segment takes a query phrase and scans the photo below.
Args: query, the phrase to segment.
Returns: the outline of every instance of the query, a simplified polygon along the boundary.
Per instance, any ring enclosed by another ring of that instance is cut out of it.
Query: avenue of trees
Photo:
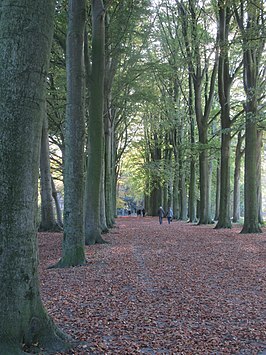
[[[36,236],[38,228],[43,231],[63,230],[62,257],[54,267],[68,267],[86,264],[85,245],[105,242],[103,233],[114,227],[116,212],[116,186],[124,167],[124,156],[131,157],[135,183],[143,193],[146,212],[155,216],[159,205],[172,206],[175,218],[206,225],[217,219],[216,228],[231,228],[232,223],[240,220],[240,205],[244,211],[243,233],[261,233],[262,215],[261,158],[265,117],[265,3],[261,0],[221,0],[209,1],[189,0],[141,1],[95,0],[42,1],[38,0],[2,0],[0,7],[0,85],[0,283],[3,287],[0,303],[0,353],[4,355],[35,351],[34,347],[47,349],[50,353],[69,347],[69,339],[55,326],[42,305],[37,272],[38,264]],[[64,185],[64,215],[62,216],[57,192],[58,180]],[[240,194],[241,162],[244,158],[244,194]],[[38,177],[41,198],[40,219],[38,213]]]

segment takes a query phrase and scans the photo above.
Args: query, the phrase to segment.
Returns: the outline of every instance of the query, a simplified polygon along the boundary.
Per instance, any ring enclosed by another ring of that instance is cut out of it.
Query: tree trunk
[[[179,219],[182,220],[187,220],[187,195],[186,182],[186,178],[184,162],[184,154],[183,150],[181,146],[183,139],[184,133],[182,128],[179,129],[178,138],[178,142],[179,152],[178,156],[179,160],[179,187],[180,207],[180,214]],[[183,124],[183,122],[181,122],[181,127]]]
[[[245,203],[244,218],[244,224],[241,233],[258,233],[262,232],[259,226],[258,215],[258,205],[257,182],[257,124],[253,122],[247,118],[246,124],[246,128],[245,159],[245,167],[244,190],[244,199]]]
[[[191,149],[190,166],[190,170],[189,193],[189,222],[194,223],[197,221],[196,214],[196,172],[195,163],[196,165],[195,158],[195,122],[193,106],[193,81],[191,73],[189,71],[189,108],[190,128],[190,135]],[[189,68],[188,66],[188,72]]]
[[[110,228],[114,226],[114,217],[115,213],[116,205],[114,198],[115,184],[114,186],[115,178],[115,163],[114,154],[115,150],[114,141],[114,132],[115,128],[114,124],[115,120],[115,114],[112,109],[112,88],[114,77],[116,73],[118,65],[118,59],[120,43],[113,44],[111,38],[107,38],[106,41],[109,42],[109,46],[106,52],[106,58],[104,88],[104,127],[105,135],[104,133],[105,143],[105,198],[106,212],[107,226]],[[109,30],[109,17],[106,20],[106,26]],[[105,36],[108,37],[108,31]]]
[[[56,266],[59,267],[65,267],[81,265],[85,263],[84,213],[83,205],[84,201],[84,154],[85,120],[84,97],[85,90],[84,53],[85,7],[85,0],[81,0],[77,2],[73,0],[69,0],[67,44],[67,53],[66,57],[67,73],[67,100],[65,130],[65,153],[64,176],[64,232],[62,258]]]
[[[67,347],[66,337],[56,327],[46,313],[41,300],[39,288],[37,246],[36,240],[37,230],[36,220],[37,206],[37,193],[42,121],[44,113],[45,93],[45,84],[48,73],[48,67],[52,36],[54,5],[53,1],[28,0],[27,3],[16,0],[4,0],[1,7],[0,36],[0,77],[1,87],[0,102],[0,159],[1,163],[0,176],[0,282],[1,286],[0,309],[0,353],[13,355],[24,354],[22,347],[24,346],[34,353],[39,347],[51,352],[64,352]]]
[[[263,141],[263,132],[262,130],[258,130],[257,133],[257,188],[258,208],[258,220],[260,225],[263,225],[264,221],[263,223],[262,204],[262,197],[261,178],[261,151],[263,144],[262,139]]]
[[[187,208],[187,191],[186,187],[185,174],[183,173],[180,177],[180,181],[179,179],[180,185],[179,184],[180,192],[180,215],[179,219],[182,220],[186,221],[188,217]]]
[[[240,217],[240,180],[241,164],[241,160],[243,155],[243,151],[241,150],[241,146],[244,138],[245,137],[241,135],[241,132],[239,132],[235,155],[235,163],[234,178],[234,182],[233,203],[233,222],[235,223],[239,221]]]
[[[42,231],[56,231],[60,229],[55,220],[52,193],[51,177],[50,164],[49,152],[48,129],[48,122],[46,112],[44,112],[41,141],[40,166],[40,175],[41,197],[41,221],[39,229]]]
[[[56,207],[57,221],[58,226],[62,228],[63,226],[62,212],[59,201],[58,197],[58,193],[56,189],[53,177],[51,176],[52,194],[55,204]]]
[[[217,229],[222,228],[232,228],[230,209],[230,148],[231,140],[230,133],[222,133],[221,161],[221,168],[220,187],[221,185],[220,198],[219,219],[217,224],[215,228]]]
[[[207,224],[210,222],[209,215],[209,161],[207,147],[207,127],[203,129],[202,129],[200,134],[199,134],[202,147],[199,157],[199,161],[200,183],[200,201],[199,220],[198,224]]]
[[[208,185],[209,193],[208,191],[209,205],[209,222],[207,223],[214,223],[212,215],[213,215],[212,200],[212,191],[213,183],[212,185],[213,177],[212,179],[213,173],[213,162],[212,158],[209,162],[209,180]]]
[[[214,220],[216,220],[216,222],[219,218],[220,208],[220,166],[218,161],[217,165],[216,174],[216,202],[215,215]]]
[[[174,166],[174,170],[173,189],[173,210],[174,218],[178,220],[180,217],[180,210],[179,191],[179,174],[178,163],[177,161],[178,155],[175,148],[174,155],[175,162]]]
[[[100,206],[102,171],[103,166],[102,162],[104,157],[103,130],[104,89],[105,44],[105,12],[102,0],[93,0],[92,3],[92,56],[91,79],[89,116],[88,139],[88,156],[86,180],[85,207],[85,237],[86,245],[91,245],[97,243],[103,243],[104,241],[101,236],[100,215]]]
[[[222,134],[220,166],[221,171],[220,184],[221,191],[220,192],[220,198],[219,219],[215,229],[223,228],[232,228],[230,209],[230,154],[231,136],[230,129],[231,125],[230,114],[230,89],[232,80],[229,71],[229,59],[228,52],[229,48],[228,41],[228,37],[230,18],[230,11],[224,0],[218,0],[219,10],[219,45],[220,49],[218,69],[218,86],[219,100],[221,108],[221,122]]]
[[[105,188],[106,190],[105,181],[105,171],[104,164],[105,166],[105,162],[103,159],[102,164],[103,164],[102,171],[101,181],[100,200],[100,225],[101,233],[107,233],[108,231],[107,221],[106,214],[106,195]]]
[[[244,196],[245,205],[244,220],[244,224],[241,233],[260,233],[262,232],[259,225],[258,213],[259,207],[257,182],[258,172],[257,167],[258,153],[257,118],[258,114],[257,110],[258,106],[258,101],[257,97],[258,93],[257,87],[258,79],[259,64],[264,46],[265,39],[256,42],[254,46],[254,36],[260,37],[260,33],[261,23],[257,22],[261,19],[260,7],[254,2],[247,7],[246,20],[241,13],[242,18],[235,12],[243,38],[243,59],[244,67],[243,78],[246,97],[245,111],[246,115],[245,122],[246,135],[245,146],[245,163]],[[244,26],[244,22],[246,22],[246,29]]]
[[[105,195],[106,215],[107,225],[110,229],[114,225],[113,196],[113,187],[114,189],[113,182],[114,178],[113,175],[114,171],[112,167],[113,149],[112,139],[113,135],[113,131],[114,127],[113,128],[111,113],[106,103],[105,118]],[[110,100],[110,96],[108,101],[106,100],[108,104]]]
[[[161,205],[161,189],[156,187],[154,187],[151,192],[150,197],[150,215],[153,216],[157,216],[158,214],[158,209]]]

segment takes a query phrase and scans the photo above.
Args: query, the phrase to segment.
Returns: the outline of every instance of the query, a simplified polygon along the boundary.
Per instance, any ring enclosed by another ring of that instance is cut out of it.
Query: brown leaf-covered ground
[[[86,247],[88,262],[86,266],[67,269],[47,269],[48,266],[57,262],[60,256],[62,235],[43,233],[39,234],[40,250],[40,274],[43,300],[48,311],[60,328],[75,339],[82,342],[79,346],[65,354],[213,354],[266,354],[266,233],[243,235],[239,234],[240,227],[236,226],[231,230],[214,230],[212,226],[198,226],[180,222],[159,225],[157,218],[123,217],[117,219],[117,226],[103,237],[110,243]]]

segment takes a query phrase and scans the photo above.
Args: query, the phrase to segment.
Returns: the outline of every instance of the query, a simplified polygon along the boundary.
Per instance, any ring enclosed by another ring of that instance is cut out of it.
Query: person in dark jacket
[[[163,218],[165,214],[165,211],[164,211],[162,206],[160,206],[158,212],[159,219],[159,223],[162,224]]]

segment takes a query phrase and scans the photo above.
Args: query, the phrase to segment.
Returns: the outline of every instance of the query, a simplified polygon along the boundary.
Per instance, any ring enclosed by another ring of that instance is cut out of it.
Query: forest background
[[[131,195],[136,199],[137,205],[144,206],[149,215],[157,215],[158,206],[173,207],[175,218],[203,224],[218,221],[216,228],[231,228],[231,221],[238,222],[241,214],[245,215],[243,232],[259,231],[259,225],[263,223],[262,208],[261,156],[264,159],[263,140],[265,113],[265,28],[264,24],[265,10],[263,3],[193,1],[129,2],[125,4],[111,2],[106,4],[106,14],[101,35],[104,43],[102,68],[98,69],[103,78],[102,99],[103,114],[101,131],[103,154],[92,153],[96,166],[102,159],[102,186],[101,210],[106,210],[98,217],[102,232],[112,225],[117,207],[128,207],[127,197]],[[66,4],[60,3],[57,8],[56,23],[49,77],[48,103],[49,137],[52,149],[50,153],[52,174],[55,180],[62,180],[66,146],[67,126],[65,118],[66,98],[65,42],[67,29]],[[87,85],[85,118],[88,137],[85,146],[85,156],[96,144],[90,134],[95,137],[94,122],[98,119],[89,117],[90,103],[99,102],[99,96],[91,98],[94,92],[91,61],[93,53],[92,38],[93,26],[89,12],[86,23],[85,64],[86,70],[85,77]],[[122,201],[116,198],[117,188],[122,185],[127,196]],[[90,171],[88,180],[94,179]]]

